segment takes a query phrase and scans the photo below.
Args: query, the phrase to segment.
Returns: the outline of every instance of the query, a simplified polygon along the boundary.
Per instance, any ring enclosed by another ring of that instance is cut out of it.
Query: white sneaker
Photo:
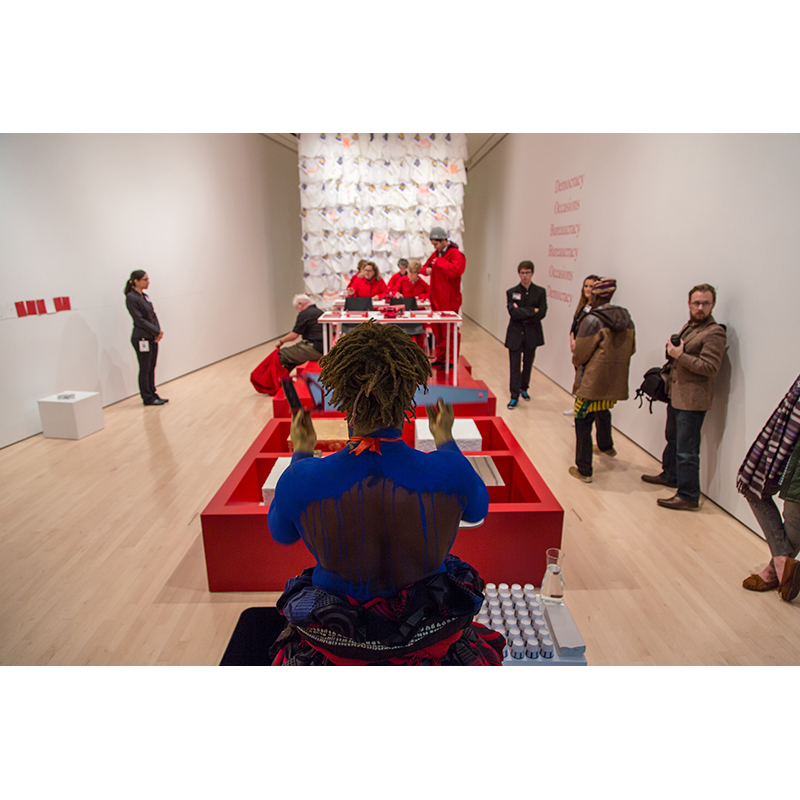
[[[573,409],[564,410],[563,415],[568,416],[574,416],[574,407]]]

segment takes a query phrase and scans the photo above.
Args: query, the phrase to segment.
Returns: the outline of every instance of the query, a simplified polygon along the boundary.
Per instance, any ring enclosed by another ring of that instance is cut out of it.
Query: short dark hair
[[[520,262],[518,266],[518,273],[523,270],[529,270],[533,273],[535,270],[534,263],[529,260],[525,260]]]
[[[403,258],[402,258],[398,260],[398,266],[404,266],[408,267],[409,263],[407,259]]]
[[[712,285],[708,284],[701,284],[695,286],[690,290],[689,295],[689,301],[691,302],[692,295],[696,292],[708,292],[712,294],[712,299],[714,304],[716,301],[716,290]]]

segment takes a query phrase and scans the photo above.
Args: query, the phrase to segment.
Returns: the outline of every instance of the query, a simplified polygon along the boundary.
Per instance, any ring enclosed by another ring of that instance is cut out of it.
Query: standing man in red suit
[[[427,259],[422,271],[425,276],[430,275],[430,298],[432,311],[459,311],[462,303],[461,284],[461,277],[465,270],[466,259],[455,243],[450,241],[444,229],[438,226],[433,228],[429,236],[435,252]],[[435,358],[432,367],[443,367],[448,363],[455,367],[453,357],[454,342],[451,340],[451,351],[447,353],[446,342],[446,324],[433,324],[431,327],[436,340]],[[460,346],[460,330],[457,330],[458,341]]]

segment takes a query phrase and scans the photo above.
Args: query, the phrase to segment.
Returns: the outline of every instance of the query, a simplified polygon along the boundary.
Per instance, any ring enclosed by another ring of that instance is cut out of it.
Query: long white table
[[[453,342],[453,364],[458,365],[458,330],[464,318],[456,312],[423,310],[407,312],[397,317],[386,317],[381,310],[365,311],[354,311],[334,310],[326,312],[319,317],[318,321],[323,327],[323,353],[327,353],[341,333],[341,324],[348,323],[356,325],[371,318],[381,324],[444,324],[446,328],[446,352],[450,352],[451,338]],[[457,385],[458,368],[454,368],[453,385]],[[450,365],[445,364],[445,374],[449,379]]]

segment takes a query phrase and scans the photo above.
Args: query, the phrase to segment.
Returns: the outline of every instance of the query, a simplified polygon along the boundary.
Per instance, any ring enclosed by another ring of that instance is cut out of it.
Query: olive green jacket
[[[780,497],[788,502],[800,503],[800,443],[797,444],[790,458],[780,484]]]

